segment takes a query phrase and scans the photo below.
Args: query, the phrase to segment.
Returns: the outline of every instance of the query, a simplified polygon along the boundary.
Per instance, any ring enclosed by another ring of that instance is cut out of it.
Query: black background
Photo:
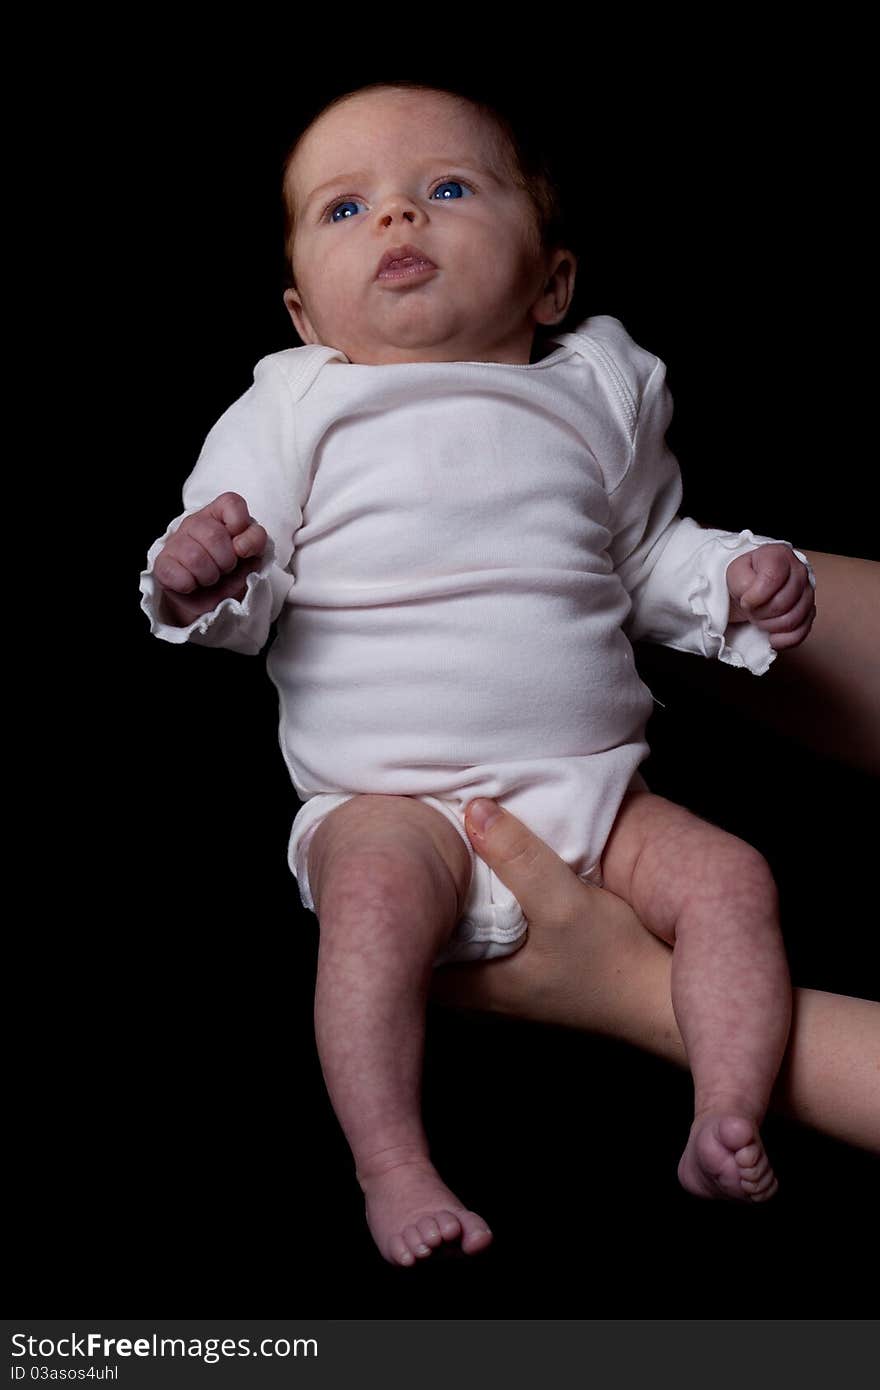
[[[11,976],[16,1009],[13,1246],[21,1306],[185,1315],[498,1318],[864,1316],[869,1306],[859,1265],[876,1196],[877,1161],[770,1116],[765,1131],[782,1185],[777,1199],[757,1211],[691,1200],[674,1175],[690,1118],[690,1080],[662,1064],[590,1037],[431,1009],[424,1103],[436,1160],[451,1187],[492,1224],[497,1242],[483,1258],[396,1270],[382,1263],[369,1239],[347,1149],[324,1094],[311,1028],[317,921],[302,910],[284,855],[296,803],[278,750],[276,696],[260,660],[156,642],[139,607],[137,579],[149,545],[180,508],[180,489],[214,420],[249,384],[259,357],[298,344],[281,301],[279,165],[313,105],[357,84],[397,75],[485,82],[556,125],[583,237],[578,294],[584,313],[611,313],[666,362],[677,409],[670,437],[683,468],[687,512],[711,524],[789,538],[800,546],[878,558],[865,494],[873,478],[866,166],[869,150],[855,39],[836,47],[823,35],[690,34],[633,52],[633,34],[569,45],[564,26],[492,41],[423,15],[431,40],[389,58],[376,37],[302,43],[292,27],[258,45],[204,42],[183,53],[173,34],[116,36],[106,57],[42,72],[34,98],[57,103],[52,139],[36,138],[29,179],[50,193],[40,278],[51,301],[33,329],[40,380],[53,388],[35,429],[56,427],[64,440],[45,540],[54,618],[31,639],[28,685],[47,763],[31,780],[27,818],[36,835],[22,957]],[[877,998],[874,838],[868,819],[877,783],[696,698],[685,677],[664,666],[652,687],[666,705],[652,720],[651,785],[743,835],[768,855],[780,885],[787,946],[796,983]]]

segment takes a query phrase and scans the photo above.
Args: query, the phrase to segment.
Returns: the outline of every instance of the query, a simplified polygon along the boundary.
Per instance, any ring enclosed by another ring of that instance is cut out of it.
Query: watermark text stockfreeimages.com
[[[264,1337],[255,1342],[249,1337],[232,1338],[160,1337],[157,1333],[137,1338],[107,1337],[98,1332],[72,1333],[57,1338],[37,1337],[20,1332],[12,1333],[12,1358],[29,1358],[42,1361],[58,1358],[70,1359],[159,1358],[199,1359],[208,1364],[214,1364],[222,1359],[254,1357],[283,1358],[302,1356],[318,1357],[318,1344],[315,1338]]]

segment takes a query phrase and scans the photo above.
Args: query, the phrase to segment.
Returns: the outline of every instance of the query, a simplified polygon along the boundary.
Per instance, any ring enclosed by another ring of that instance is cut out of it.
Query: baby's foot
[[[764,1149],[757,1126],[752,1120],[719,1112],[705,1112],[694,1119],[686,1147],[678,1167],[678,1179],[688,1191],[700,1197],[736,1199],[754,1202],[764,1202],[776,1193],[778,1184]]]
[[[492,1235],[484,1220],[475,1213],[467,1210],[442,1182],[437,1172],[427,1159],[412,1159],[368,1177],[360,1174],[360,1184],[365,1195],[368,1227],[381,1253],[391,1263],[408,1266],[430,1255],[433,1250],[446,1244],[468,1255],[478,1253],[491,1243]]]

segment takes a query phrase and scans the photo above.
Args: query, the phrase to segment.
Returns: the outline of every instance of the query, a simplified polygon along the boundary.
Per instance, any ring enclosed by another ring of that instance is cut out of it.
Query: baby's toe
[[[756,1143],[750,1143],[736,1151],[735,1157],[738,1165],[743,1170],[751,1168],[758,1164],[763,1152],[760,1144]]]
[[[421,1235],[423,1241],[430,1247],[435,1248],[442,1243],[443,1238],[437,1221],[432,1217],[426,1217],[419,1220],[417,1224],[418,1230]]]
[[[753,1182],[761,1180],[770,1170],[770,1164],[766,1154],[762,1154],[758,1162],[753,1167],[740,1167],[740,1174],[741,1179]]]
[[[418,1258],[424,1258],[430,1254],[430,1247],[424,1240],[417,1226],[415,1225],[410,1225],[403,1230],[403,1238],[406,1245],[412,1254]]]
[[[758,1186],[758,1190],[748,1193],[749,1197],[752,1202],[763,1202],[773,1197],[778,1190],[778,1182],[774,1176],[771,1176],[769,1182],[766,1186],[762,1183]]]
[[[409,1266],[415,1263],[415,1256],[409,1248],[401,1234],[395,1234],[389,1242],[389,1259],[394,1263],[404,1266]]]
[[[457,1240],[462,1234],[462,1228],[459,1220],[450,1210],[441,1210],[434,1214],[442,1236],[445,1241]]]
[[[759,1177],[754,1179],[742,1178],[742,1185],[745,1190],[751,1194],[764,1193],[768,1190],[776,1180],[772,1170],[768,1169]]]
[[[718,1134],[721,1141],[724,1146],[735,1153],[747,1146],[755,1148],[755,1156],[757,1157],[758,1147],[755,1143],[755,1128],[753,1124],[744,1118],[735,1116],[726,1116],[721,1119],[718,1126]]]
[[[466,1253],[475,1253],[486,1247],[492,1241],[492,1234],[484,1220],[475,1213],[471,1212],[464,1212],[461,1216],[462,1237],[461,1244]]]

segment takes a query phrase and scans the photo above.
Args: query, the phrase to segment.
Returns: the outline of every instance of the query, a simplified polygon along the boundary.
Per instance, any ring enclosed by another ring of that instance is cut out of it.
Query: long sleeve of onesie
[[[631,597],[632,607],[624,629],[631,640],[645,639],[749,669],[756,675],[766,672],[776,655],[767,635],[749,623],[730,624],[726,569],[735,558],[772,540],[746,530],[736,533],[700,527],[694,520],[678,515],[683,495],[679,467],[665,440],[673,409],[664,363],[656,358],[637,413],[629,467],[611,495],[612,563]],[[794,551],[798,558],[807,563],[800,551]]]
[[[226,648],[243,654],[258,655],[294,581],[288,569],[309,481],[298,476],[293,392],[277,362],[268,357],[255,364],[253,385],[225,411],[208,433],[195,466],[183,487],[184,509],[149,549],[146,568],[140,575],[141,606],[149,618],[151,633],[165,641]],[[153,576],[153,567],[161,550],[186,516],[195,513],[225,491],[234,491],[246,499],[251,516],[267,530],[268,539],[261,566],[247,575],[247,590],[241,601],[229,597],[185,627],[166,623],[161,616],[161,591]]]

